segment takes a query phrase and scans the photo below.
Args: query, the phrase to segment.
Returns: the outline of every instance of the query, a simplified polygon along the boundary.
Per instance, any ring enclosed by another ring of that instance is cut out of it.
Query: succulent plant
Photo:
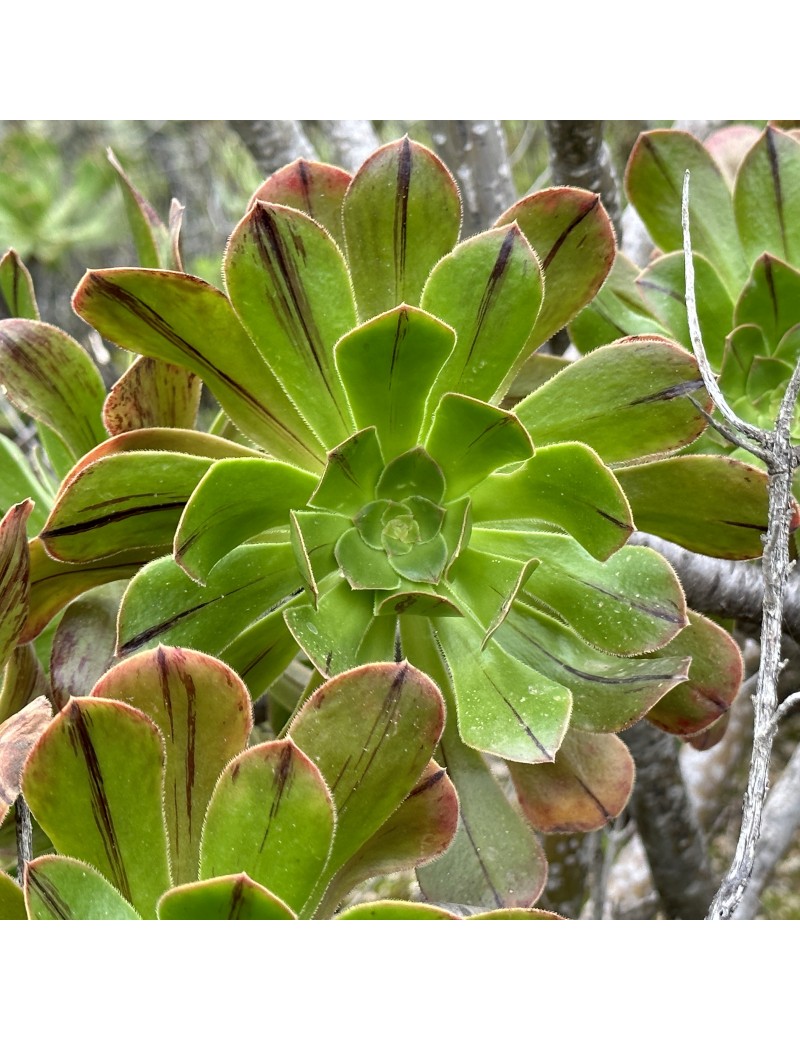
[[[635,525],[675,527],[726,555],[756,555],[766,504],[763,474],[721,459],[692,474],[714,493],[689,517],[681,496],[687,470],[670,473],[671,457],[703,433],[707,403],[692,355],[662,334],[626,337],[566,366],[533,352],[593,299],[615,259],[614,232],[595,194],[559,187],[525,197],[484,233],[459,243],[460,204],[453,178],[430,151],[405,139],[377,150],[355,174],[300,160],[267,179],[231,237],[223,264],[227,294],[179,270],[132,268],[89,272],[75,292],[74,307],[103,337],[141,355],[106,397],[77,342],[26,314],[0,324],[0,359],[10,400],[39,422],[61,483],[48,518],[31,544],[25,611],[12,643],[33,641],[70,602],[53,643],[53,678],[63,702],[86,682],[63,669],[74,634],[105,648],[118,601],[117,642],[108,652],[122,669],[163,642],[217,656],[245,681],[252,697],[275,691],[298,650],[314,671],[307,690],[356,669],[403,658],[432,677],[446,699],[447,722],[437,753],[459,791],[461,825],[448,853],[419,873],[429,898],[485,906],[529,906],[539,897],[545,878],[544,856],[533,830],[597,829],[623,809],[633,782],[632,760],[616,733],[643,717],[687,738],[723,719],[742,675],[739,651],[719,626],[689,611],[670,565],[651,549],[625,544]],[[201,378],[223,409],[206,432],[195,429]],[[527,823],[494,774],[485,753],[505,760]],[[291,732],[307,711],[302,698],[279,705]],[[93,619],[76,624],[69,613],[86,602]]]

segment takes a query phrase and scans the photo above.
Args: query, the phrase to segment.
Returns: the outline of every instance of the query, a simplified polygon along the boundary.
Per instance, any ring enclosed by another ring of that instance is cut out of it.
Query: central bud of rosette
[[[342,576],[352,589],[394,592],[401,589],[410,593],[416,585],[435,586],[441,582],[448,568],[469,537],[469,498],[445,505],[446,482],[441,468],[423,447],[418,447],[404,453],[385,466],[375,453],[367,466],[365,455],[376,447],[371,431],[363,431],[339,451],[333,452],[312,504],[333,506],[343,521],[343,529],[335,541],[334,558]]]

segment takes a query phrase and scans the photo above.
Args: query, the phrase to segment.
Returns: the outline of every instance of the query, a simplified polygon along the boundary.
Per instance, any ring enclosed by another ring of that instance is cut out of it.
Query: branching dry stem
[[[800,364],[795,368],[786,390],[772,431],[763,430],[740,419],[728,404],[718,386],[704,350],[697,314],[688,212],[689,171],[684,178],[682,217],[686,281],[686,297],[691,339],[705,386],[715,406],[731,427],[733,443],[740,443],[739,435],[755,444],[747,449],[765,461],[768,473],[769,508],[762,563],[764,594],[761,634],[761,656],[754,703],[754,727],[753,748],[739,840],[732,862],[709,908],[707,919],[730,919],[734,915],[752,875],[768,784],[771,751],[779,718],[777,685],[781,664],[782,619],[786,581],[790,569],[789,554],[792,473],[796,462],[796,453],[790,439],[790,427],[800,389]]]

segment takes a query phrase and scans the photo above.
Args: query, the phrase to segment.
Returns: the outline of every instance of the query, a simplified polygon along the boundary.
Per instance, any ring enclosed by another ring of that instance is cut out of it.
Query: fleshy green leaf
[[[88,465],[81,464],[67,476],[40,537],[50,555],[66,562],[82,562],[104,558],[124,550],[140,548],[160,548],[163,553],[170,547],[181,514],[195,489],[212,464],[212,460],[175,452],[159,451],[127,452],[107,455]]]
[[[316,763],[331,790],[336,808],[337,824],[331,856],[324,874],[328,880],[367,842],[414,789],[427,766],[444,724],[444,706],[438,689],[426,675],[404,662],[397,664],[368,664],[331,679],[316,691],[297,714],[289,729],[289,737]]]
[[[486,552],[495,552],[522,560],[536,558],[542,561],[530,577],[524,591],[534,602],[544,603],[556,611],[583,639],[605,652],[629,656],[650,651],[668,643],[686,623],[684,594],[675,574],[661,555],[645,546],[624,546],[603,563],[595,560],[571,538],[555,533],[532,533],[474,529],[471,545]]]
[[[729,401],[736,402],[746,394],[747,380],[754,358],[769,351],[762,330],[757,325],[744,325],[738,327],[731,332],[726,341],[720,375],[718,381],[720,388]]]
[[[114,886],[98,871],[88,864],[67,856],[43,856],[29,862],[26,873],[25,894],[29,918],[33,920],[141,920],[140,916]]]
[[[190,428],[195,427],[202,388],[201,380],[186,368],[148,357],[137,358],[111,389],[103,407],[103,423],[111,436],[138,429],[167,427]]]
[[[30,273],[15,250],[7,250],[0,261],[0,293],[10,317],[34,320],[39,320],[40,316]]]
[[[317,916],[326,916],[324,907],[334,909],[354,886],[372,877],[414,868],[440,855],[451,842],[458,822],[459,804],[455,788],[444,770],[432,760],[415,786],[400,806],[335,876],[326,892]]]
[[[685,264],[683,252],[661,256],[642,272],[637,282],[645,300],[670,336],[689,349],[691,344],[686,305]],[[701,255],[694,255],[693,260],[695,275],[697,314],[704,346],[711,365],[717,370],[721,363],[725,340],[733,324],[733,301],[715,268]]]
[[[252,544],[238,547],[221,562],[205,586],[197,586],[170,557],[157,560],[139,571],[129,585],[120,608],[117,652],[122,656],[153,646],[160,642],[192,648],[218,655],[249,624],[265,614],[281,599],[298,588],[299,579],[291,547],[287,544]]]
[[[381,550],[377,550],[366,544],[358,530],[351,527],[338,539],[335,550],[337,562],[350,587],[357,590],[370,589],[382,589],[387,590],[397,588],[400,583],[399,575],[387,558],[386,553]]]
[[[498,520],[523,521],[530,519],[543,520],[557,525],[569,533],[597,558],[606,559],[626,541],[633,529],[630,508],[616,478],[593,450],[580,443],[564,443],[538,449],[535,455],[508,475],[496,474],[487,478],[472,494],[473,523],[493,527]]]
[[[547,833],[558,831],[582,832],[597,830],[618,816],[628,802],[633,786],[635,769],[633,759],[624,743],[615,734],[595,734],[569,730],[554,763],[531,766],[508,763],[523,813],[537,830]]]
[[[454,562],[448,571],[447,586],[452,588],[455,600],[467,607],[470,613],[480,624],[486,633],[481,644],[481,649],[506,618],[518,592],[538,564],[537,560],[522,561],[486,554],[468,546]]]
[[[286,527],[290,510],[299,508],[306,504],[317,482],[314,475],[273,459],[221,459],[209,469],[193,491],[175,533],[175,559],[189,575],[199,580],[206,579],[216,564],[230,551],[253,536],[273,529]]]
[[[403,303],[417,306],[430,271],[439,260],[455,246],[460,228],[461,208],[457,187],[447,169],[431,151],[407,138],[382,146],[370,156],[356,173],[344,198],[343,213],[347,253],[360,320],[364,321]]]
[[[737,225],[747,260],[751,263],[764,252],[770,253],[795,265],[800,264],[800,150],[800,143],[792,136],[772,126],[767,127],[742,162],[737,175],[733,200]]]
[[[618,470],[616,474],[631,505],[637,527],[701,554],[727,559],[748,559],[761,556],[763,552],[761,537],[766,531],[768,504],[767,474],[756,468],[723,456],[685,455]]]
[[[22,775],[27,757],[40,736],[48,726],[52,717],[52,709],[45,696],[40,696],[24,707],[13,716],[0,724],[0,823],[20,792]]]
[[[2,683],[0,687],[0,722],[4,722],[16,715],[35,699],[42,696],[50,698],[51,693],[50,684],[39,661],[34,646],[30,643],[17,646],[12,652],[2,673]]]
[[[393,500],[399,502],[411,496],[420,496],[436,503],[442,502],[445,492],[445,480],[441,468],[422,447],[417,447],[392,460],[387,466],[377,484],[376,493],[378,497]]]
[[[262,356],[321,443],[330,449],[354,431],[345,396],[336,374],[333,358],[333,345],[357,323],[345,260],[333,240],[319,224],[298,210],[257,202],[230,237],[224,264],[226,281],[232,305]]]
[[[91,696],[122,701],[143,712],[159,727],[165,743],[164,807],[170,846],[170,859],[173,882],[179,884],[197,879],[201,831],[207,806],[218,777],[227,763],[246,748],[252,724],[249,694],[240,678],[219,660],[191,650],[160,646],[127,659],[109,670],[92,689]]]
[[[299,913],[308,899],[328,858],[334,831],[336,816],[331,796],[318,768],[307,755],[290,740],[257,745],[238,755],[223,772],[211,798],[202,837],[200,868],[200,879],[244,872]]]
[[[160,920],[289,920],[296,919],[295,915],[281,899],[248,877],[245,872],[225,877],[217,877],[176,887],[165,893],[158,905],[158,916]]]
[[[363,921],[376,920],[387,921],[403,920],[408,921],[459,920],[458,916],[442,908],[423,903],[409,902],[405,901],[380,900],[372,902],[353,906],[343,911],[335,917],[337,921]]]
[[[252,700],[257,699],[283,673],[297,653],[297,645],[284,620],[284,609],[283,605],[244,629],[220,654],[221,659],[239,675],[249,688]],[[291,598],[289,605],[296,601]]]
[[[121,583],[90,591],[69,605],[58,625],[53,641],[50,658],[50,673],[54,702],[61,708],[71,696],[86,696],[100,677],[106,672],[113,662],[116,643],[116,618],[125,584]]]
[[[705,420],[689,399],[690,395],[708,411],[712,405],[703,387],[695,358],[677,345],[659,337],[629,337],[591,353],[563,370],[513,409],[537,446],[568,440],[579,440],[593,448],[606,463],[634,460],[676,449],[696,439],[706,426]]]
[[[425,447],[440,467],[445,477],[447,500],[452,500],[469,491],[497,469],[512,463],[525,461],[533,454],[533,446],[529,436],[519,420],[511,413],[465,396],[449,393],[444,395],[435,411]]]
[[[614,732],[628,727],[639,719],[670,690],[687,677],[689,662],[688,651],[674,646],[674,639],[658,659],[621,658],[607,655],[589,646],[570,629],[554,619],[522,603],[518,603],[512,609],[506,623],[498,634],[498,641],[512,656],[571,690],[574,708],[570,719],[570,728],[595,732]]]
[[[663,335],[667,332],[646,308],[636,282],[640,274],[639,268],[622,253],[617,253],[609,276],[594,298],[574,317],[569,326],[570,339],[583,354],[628,334],[645,335]]]
[[[764,254],[757,259],[743,288],[735,309],[735,325],[757,325],[762,330],[769,352],[773,352],[787,332],[800,321],[800,271],[769,254]]]
[[[1,670],[23,632],[29,609],[30,585],[30,558],[26,530],[27,520],[33,504],[29,499],[11,507],[0,521],[0,603],[2,607],[0,614],[0,668]]]
[[[325,676],[334,675],[364,662],[362,656],[362,647],[373,620],[373,595],[368,591],[357,591],[350,588],[345,581],[336,577],[320,596],[316,609],[308,604],[290,608],[285,611],[286,624],[296,640],[319,672]],[[387,657],[393,656],[393,641]]]
[[[19,920],[26,920],[27,916],[22,888],[5,872],[0,871],[0,921]]]
[[[657,652],[653,659],[658,660],[665,652],[689,654],[692,659],[688,680],[671,690],[648,714],[649,721],[668,732],[686,736],[700,732],[724,718],[740,688],[743,671],[742,655],[735,641],[719,626],[704,616],[688,611],[689,624],[664,651]]]
[[[572,705],[572,698],[569,690],[530,668],[510,655],[496,642],[490,642],[481,650],[482,630],[467,618],[440,618],[436,628],[452,678],[458,709],[458,726],[461,737],[468,746],[518,761],[534,763],[552,761],[567,729]]]
[[[86,352],[74,339],[55,327],[41,322],[22,319],[10,319],[0,322],[0,367],[3,385],[12,404],[50,429],[73,462],[105,438],[106,434],[100,417],[105,393],[103,382],[96,368]]]
[[[34,538],[29,542],[30,558],[30,589],[28,617],[19,639],[24,642],[36,638],[61,609],[82,593],[106,583],[129,578],[153,558],[153,551],[144,549],[126,551],[108,559],[78,564],[68,564],[52,559],[47,553],[40,538]]]
[[[375,426],[384,458],[391,459],[417,446],[428,394],[442,365],[452,350],[455,341],[453,330],[428,313],[403,305],[376,317],[345,335],[335,349],[336,364],[347,393],[358,428]]]
[[[290,514],[290,539],[300,573],[306,588],[311,598],[312,605],[316,608],[319,594],[319,582],[337,566],[335,547],[344,534],[350,527],[349,521],[340,515],[333,513],[298,510],[293,510]]]
[[[226,297],[212,286],[198,278],[175,272],[120,269],[89,272],[79,285],[72,302],[75,311],[108,339],[136,352],[185,367],[203,379],[233,422],[248,436],[279,458],[319,472],[324,460],[324,450],[303,421],[241,325]]]
[[[250,206],[259,201],[288,206],[306,213],[325,228],[344,252],[344,235],[342,221],[342,207],[344,196],[352,179],[351,175],[339,167],[300,158],[273,173],[256,191],[250,201]]]
[[[538,898],[545,884],[547,866],[541,845],[531,829],[508,799],[483,756],[464,745],[455,731],[455,719],[449,717],[446,733],[438,753],[459,793],[459,825],[455,838],[446,852],[435,861],[418,869],[417,876],[422,890],[428,899],[450,901],[486,907],[528,906]]]
[[[682,250],[681,196],[685,170],[690,170],[689,216],[693,248],[698,253],[704,255],[717,270],[733,297],[746,276],[746,265],[734,216],[731,194],[720,169],[700,142],[687,132],[670,130],[656,130],[641,134],[630,156],[626,172],[625,185],[628,197],[639,213],[657,246],[666,252]]]
[[[544,276],[544,300],[527,344],[527,352],[532,352],[572,319],[597,293],[610,271],[616,251],[613,227],[598,194],[571,187],[553,187],[527,196],[504,213],[495,224],[503,226],[516,222],[539,258]]]
[[[539,260],[515,222],[508,227],[493,229],[463,242],[437,264],[426,283],[421,305],[456,330],[456,345],[435,383],[431,401],[433,406],[443,392],[452,391],[483,400],[499,402],[527,353],[526,344],[542,303],[543,281]]]
[[[45,731],[27,761],[22,790],[34,816],[61,854],[88,862],[100,872],[143,917],[154,918],[157,899],[170,884],[166,833],[162,809],[163,747],[160,732],[144,714],[120,703],[74,697]]]
[[[377,434],[374,426],[358,432],[327,454],[327,465],[318,486],[310,500],[310,505],[352,517],[359,509],[373,500],[377,483],[384,466]]]

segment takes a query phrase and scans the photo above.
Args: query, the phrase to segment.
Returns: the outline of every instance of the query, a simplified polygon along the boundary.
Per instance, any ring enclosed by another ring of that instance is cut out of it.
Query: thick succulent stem
[[[316,152],[298,120],[238,120],[230,123],[238,133],[253,156],[265,176],[298,158],[316,159]]]
[[[512,178],[503,128],[499,121],[435,121],[430,124],[433,141],[438,154],[455,175],[461,192],[464,209],[462,239],[487,229],[507,209],[513,204],[517,197]]]
[[[636,761],[637,777],[629,808],[635,818],[639,833],[646,850],[654,882],[667,915],[674,919],[703,919],[714,891],[714,882],[707,856],[706,844],[691,807],[680,770],[677,741],[643,722],[621,734]]]
[[[365,120],[330,120],[320,122],[320,127],[330,142],[333,152],[332,161],[350,172],[355,171],[373,151],[377,149],[380,142],[371,121]]]
[[[18,861],[18,872],[17,876],[20,886],[24,885],[25,869],[27,864],[33,859],[32,840],[32,823],[30,811],[21,793],[15,800],[17,857]]]
[[[618,235],[620,231],[621,216],[618,184],[612,164],[610,152],[603,138],[604,123],[600,120],[546,120],[545,125],[550,151],[550,161],[553,184],[579,187],[599,194]]]

